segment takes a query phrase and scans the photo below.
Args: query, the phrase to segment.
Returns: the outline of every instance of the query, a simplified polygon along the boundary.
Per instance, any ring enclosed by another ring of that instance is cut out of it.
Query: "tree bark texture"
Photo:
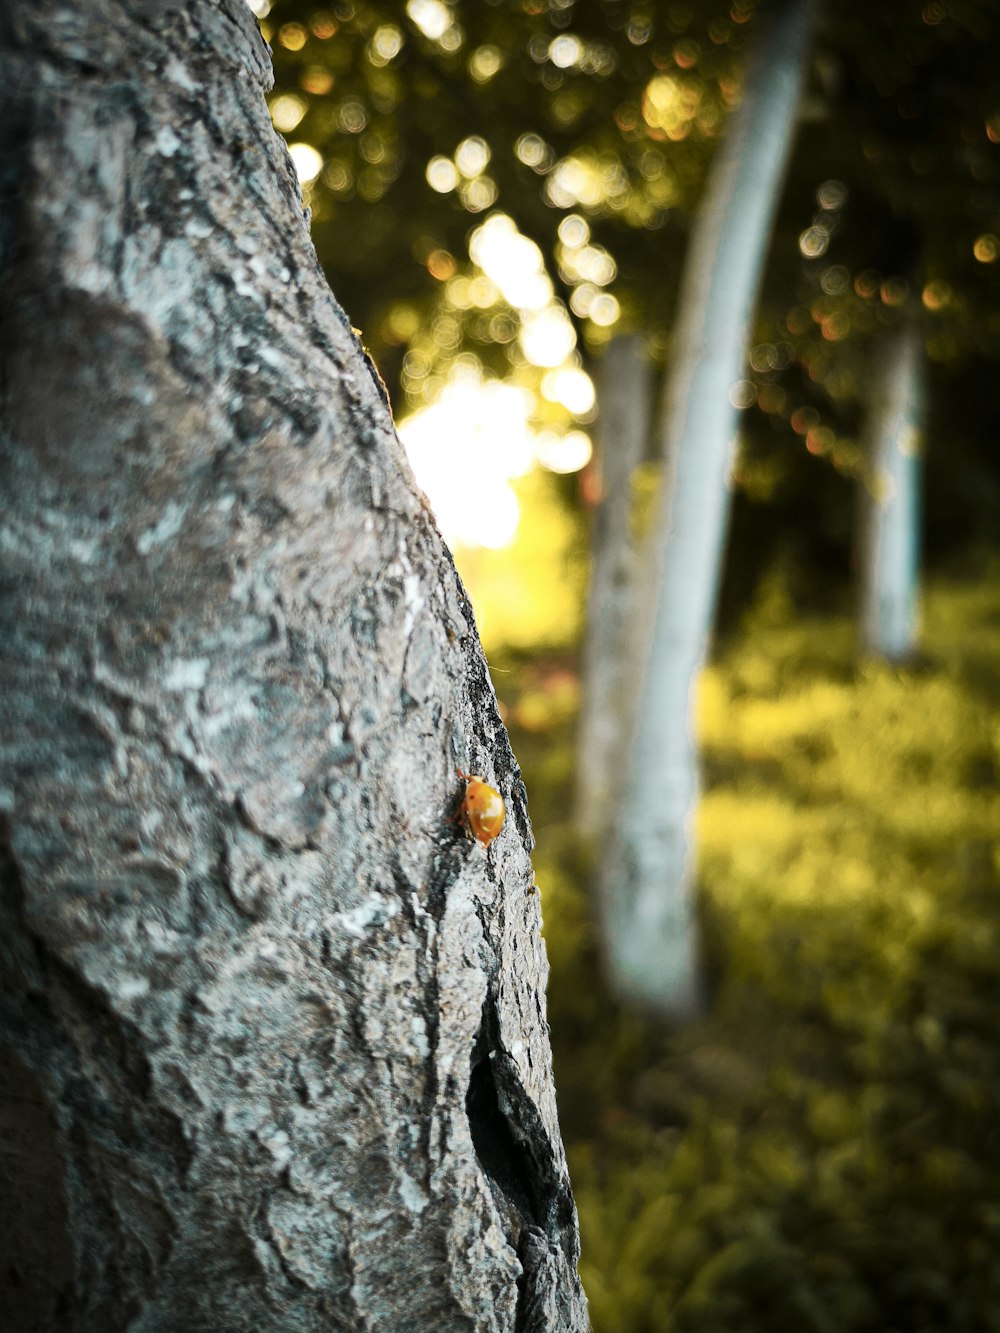
[[[864,435],[867,468],[862,499],[863,523],[861,550],[861,635],[863,652],[895,662],[904,662],[914,654],[917,638],[919,573],[920,451],[924,406],[924,355],[921,329],[912,315],[884,334],[873,363]]]
[[[633,334],[612,339],[595,372],[599,410],[597,429],[602,495],[594,515],[591,545],[591,566],[582,667],[582,700],[578,739],[576,817],[581,832],[599,844],[611,826],[634,702],[634,664],[626,648],[634,629],[637,553],[633,531],[632,478],[645,453],[652,408],[654,373],[640,336]]]
[[[269,57],[244,0],[10,0],[0,6],[1,468],[7,494],[2,523],[0,1026],[0,1236],[4,1327],[20,1330],[439,1330],[586,1329],[575,1216],[556,1117],[544,1001],[545,963],[524,788],[500,718],[465,593],[401,452],[381,386],[318,270],[291,164],[266,112]],[[508,800],[507,826],[487,852],[453,820],[461,793],[455,765],[484,774]]]
[[[737,429],[731,389],[744,372],[747,339],[772,225],[795,126],[817,0],[780,0],[773,8],[746,77],[743,99],[727,130],[708,183],[685,264],[660,436],[666,474],[650,555],[653,593],[635,729],[623,784],[621,812],[602,875],[606,943],[611,980],[622,997],[677,1017],[694,1013],[702,1006],[692,901],[695,853],[693,822],[699,787],[693,697],[708,648],[729,514],[729,472]]]

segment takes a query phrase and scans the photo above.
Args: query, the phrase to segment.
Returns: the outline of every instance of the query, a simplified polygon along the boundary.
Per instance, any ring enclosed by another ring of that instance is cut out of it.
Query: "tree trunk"
[[[620,814],[603,875],[607,950],[612,981],[623,997],[679,1017],[697,1011],[701,1003],[692,902],[694,848],[692,824],[698,793],[697,756],[693,717],[695,688],[707,651],[729,511],[729,469],[736,431],[736,411],[729,396],[745,365],[746,342],[792,135],[809,48],[815,0],[786,0],[776,5],[748,73],[743,96],[712,169],[686,261],[660,434],[666,468],[662,508],[654,531],[652,584],[656,590],[643,681],[636,680],[639,707]]]
[[[636,554],[632,525],[632,478],[646,450],[652,404],[653,368],[638,334],[613,339],[596,369],[599,411],[597,434],[602,496],[595,511],[591,544],[591,567],[582,668],[582,700],[578,739],[576,820],[582,832],[599,844],[611,825],[620,777],[624,740],[628,736],[630,679],[625,648],[635,620]]]
[[[917,631],[919,567],[920,443],[923,416],[924,372],[922,336],[917,323],[911,316],[886,333],[874,364],[867,404],[866,443],[867,472],[863,502],[861,590],[861,637],[864,652],[901,663],[914,655]]]
[[[267,116],[268,55],[243,0],[10,0],[0,6],[0,177],[8,206],[0,219],[3,525],[3,757],[0,781],[0,1080],[3,1320],[15,1330],[414,1330],[585,1329],[575,1216],[556,1117],[544,1004],[545,961],[523,785],[495,704],[466,596],[406,464],[378,381],[318,271],[290,161]],[[456,824],[457,765],[486,774],[508,800],[508,824],[487,852]]]

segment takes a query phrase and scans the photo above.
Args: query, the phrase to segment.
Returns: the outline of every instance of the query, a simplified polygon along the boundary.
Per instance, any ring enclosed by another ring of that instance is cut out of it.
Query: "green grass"
[[[560,1109],[582,1229],[584,1278],[596,1333],[901,1333],[905,1330],[1000,1331],[1000,573],[974,584],[933,586],[926,600],[923,659],[911,669],[855,664],[849,622],[752,623],[709,670],[700,695],[706,790],[700,814],[700,919],[713,1000],[707,1018],[676,1034],[621,1010],[596,982],[596,932],[586,893],[588,863],[569,826],[572,697],[558,664],[537,668],[509,709],[516,747],[526,771],[539,844],[536,858],[552,972],[549,995]],[[549,681],[561,700],[547,727],[537,697]]]

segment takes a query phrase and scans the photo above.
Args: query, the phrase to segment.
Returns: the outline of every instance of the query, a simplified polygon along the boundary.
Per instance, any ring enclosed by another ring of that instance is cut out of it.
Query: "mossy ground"
[[[552,970],[549,998],[561,1116],[582,1228],[583,1273],[596,1333],[901,1333],[905,1330],[1000,1331],[1000,573],[973,582],[932,586],[926,598],[923,656],[911,668],[856,664],[849,620],[794,621],[765,602],[707,672],[700,697],[706,790],[699,817],[701,934],[713,1000],[706,1018],[674,1034],[619,1007],[602,986],[587,855],[570,826],[575,679],[555,660],[512,672],[506,710],[528,783],[538,843],[535,859]]]

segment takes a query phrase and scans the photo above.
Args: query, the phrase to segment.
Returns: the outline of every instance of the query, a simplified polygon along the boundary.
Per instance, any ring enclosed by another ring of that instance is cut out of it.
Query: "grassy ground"
[[[582,1227],[584,1276],[596,1333],[828,1333],[1000,1329],[1000,573],[986,580],[930,589],[925,607],[925,657],[913,669],[855,665],[853,628],[845,621],[792,622],[767,604],[708,672],[701,695],[706,791],[700,816],[702,933],[713,994],[710,1014],[696,1026],[674,1035],[618,1009],[596,980],[599,952],[586,893],[587,863],[567,822],[572,764],[573,678],[555,662],[511,675],[510,724],[527,777],[538,841],[536,859],[552,973],[549,995],[561,1113]]]

